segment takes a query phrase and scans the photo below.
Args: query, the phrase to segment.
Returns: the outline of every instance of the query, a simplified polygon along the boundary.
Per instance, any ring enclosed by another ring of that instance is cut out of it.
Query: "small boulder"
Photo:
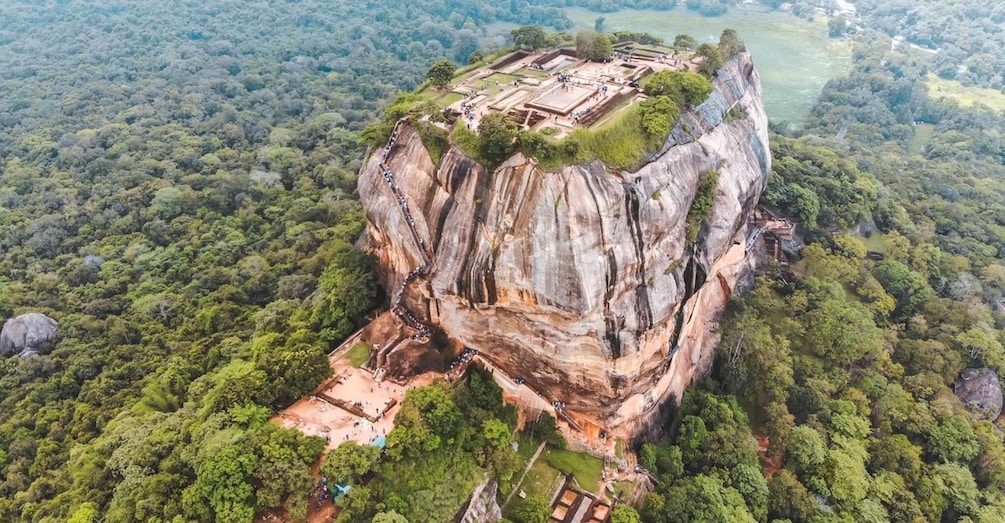
[[[0,355],[5,356],[16,354],[25,357],[48,352],[52,347],[59,324],[53,319],[43,314],[37,313],[28,313],[6,320],[0,333]]]
[[[995,419],[1000,415],[1003,405],[1003,393],[997,374],[989,368],[970,368],[964,370],[960,378],[955,385],[955,394],[968,410],[988,419]]]

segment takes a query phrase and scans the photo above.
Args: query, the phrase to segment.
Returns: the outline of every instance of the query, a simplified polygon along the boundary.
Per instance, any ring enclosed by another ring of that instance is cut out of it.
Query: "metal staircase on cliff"
[[[404,305],[404,294],[408,286],[415,281],[428,275],[432,267],[432,260],[426,249],[424,241],[415,230],[414,221],[406,200],[395,182],[394,173],[386,163],[399,133],[403,120],[399,120],[395,125],[386,145],[383,150],[379,166],[387,184],[391,191],[405,220],[413,240],[422,258],[423,264],[413,269],[407,274],[392,300],[392,312],[402,319],[406,324],[417,332],[411,338],[416,341],[426,343],[431,335],[431,329],[425,324],[419,321],[415,315]]]

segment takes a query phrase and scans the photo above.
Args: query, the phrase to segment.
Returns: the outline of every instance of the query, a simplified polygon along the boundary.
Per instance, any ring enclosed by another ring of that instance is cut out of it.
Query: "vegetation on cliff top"
[[[452,142],[473,158],[491,169],[516,151],[535,158],[548,170],[599,159],[609,166],[619,169],[636,170],[657,152],[684,111],[702,104],[713,89],[710,78],[728,57],[745,49],[735,31],[728,29],[722,32],[718,46],[704,45],[697,51],[703,62],[700,74],[683,71],[664,71],[645,78],[643,85],[648,98],[630,107],[613,109],[615,113],[593,129],[578,128],[561,140],[552,139],[546,132],[522,130],[502,116],[488,115],[489,124],[474,134],[459,120],[450,132]],[[484,56],[455,73],[453,79],[447,77],[450,70],[448,62],[439,61],[426,73],[430,83],[424,84],[412,93],[399,93],[392,104],[386,107],[380,120],[367,126],[362,135],[363,141],[376,148],[384,144],[398,119],[409,117],[421,127],[421,138],[437,164],[443,150],[441,135],[419,121],[443,123],[442,102],[451,95],[432,89],[458,83],[467,74],[500,58],[504,53],[498,52],[490,56]],[[594,32],[584,32],[576,37],[577,53],[589,59],[602,59],[610,54],[610,42],[643,41],[661,45],[662,40],[647,34],[621,31],[611,37]],[[549,34],[536,25],[512,29],[511,34],[517,47],[531,50],[568,45],[572,37],[564,33]],[[685,46],[694,39],[681,34],[681,45]]]

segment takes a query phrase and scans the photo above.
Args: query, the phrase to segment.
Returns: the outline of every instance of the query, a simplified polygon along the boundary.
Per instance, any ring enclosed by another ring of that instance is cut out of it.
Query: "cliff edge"
[[[564,403],[564,413],[583,427],[629,437],[643,431],[663,402],[680,396],[691,380],[708,370],[718,338],[717,317],[750,269],[747,222],[767,181],[771,159],[759,77],[748,54],[740,53],[728,60],[712,79],[714,90],[704,103],[683,115],[658,153],[634,173],[612,169],[597,161],[546,172],[532,159],[516,153],[491,173],[455,146],[448,146],[436,167],[414,128],[404,121],[396,130],[393,146],[375,153],[360,173],[359,190],[368,220],[367,243],[379,259],[380,273],[393,299],[391,305],[476,350],[500,372],[505,386],[528,389],[548,403]],[[719,173],[712,207],[692,244],[687,240],[688,215],[702,178],[712,171]]]

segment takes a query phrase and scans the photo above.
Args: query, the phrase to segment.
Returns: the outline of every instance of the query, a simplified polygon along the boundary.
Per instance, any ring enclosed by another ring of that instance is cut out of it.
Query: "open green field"
[[[728,14],[719,17],[709,18],[680,7],[666,11],[644,10],[624,10],[605,14],[605,31],[628,30],[649,32],[671,43],[677,34],[690,34],[700,42],[717,42],[721,31],[726,28],[734,28],[746,43],[761,76],[768,119],[798,125],[802,124],[827,81],[846,72],[850,65],[850,44],[843,40],[830,39],[827,35],[826,23],[822,21],[812,23],[784,13],[773,12],[762,6],[754,5],[730,7]],[[582,8],[567,8],[566,11],[579,29],[592,29],[599,14]]]
[[[564,480],[564,475],[558,470],[548,464],[539,458],[530,469],[522,482],[517,488],[524,491],[527,496],[540,495],[550,501],[552,497]],[[501,507],[504,513],[504,516],[509,515],[514,507],[518,506],[522,499],[515,494],[506,505]]]
[[[595,494],[600,494],[600,479],[603,468],[603,461],[589,454],[548,448],[541,455],[538,462],[544,461],[554,468],[564,473],[572,474],[583,489]]]
[[[875,232],[867,237],[859,236],[859,240],[864,244],[867,250],[881,253],[885,253],[887,249],[884,239],[884,234],[879,232]]]
[[[360,368],[369,358],[370,346],[364,343],[358,343],[348,350],[345,356],[355,368]]]
[[[465,97],[461,94],[452,92],[445,95],[441,98],[437,100],[437,105],[441,107],[446,107],[454,103],[463,99]]]
[[[922,154],[925,147],[931,139],[934,133],[935,125],[922,123],[915,126],[913,135],[908,145],[908,151],[914,154]]]
[[[1005,110],[1005,93],[992,89],[968,87],[955,80],[945,80],[930,72],[925,80],[929,90],[929,95],[933,98],[942,98],[955,99],[964,107],[969,107],[979,102],[996,110]]]

